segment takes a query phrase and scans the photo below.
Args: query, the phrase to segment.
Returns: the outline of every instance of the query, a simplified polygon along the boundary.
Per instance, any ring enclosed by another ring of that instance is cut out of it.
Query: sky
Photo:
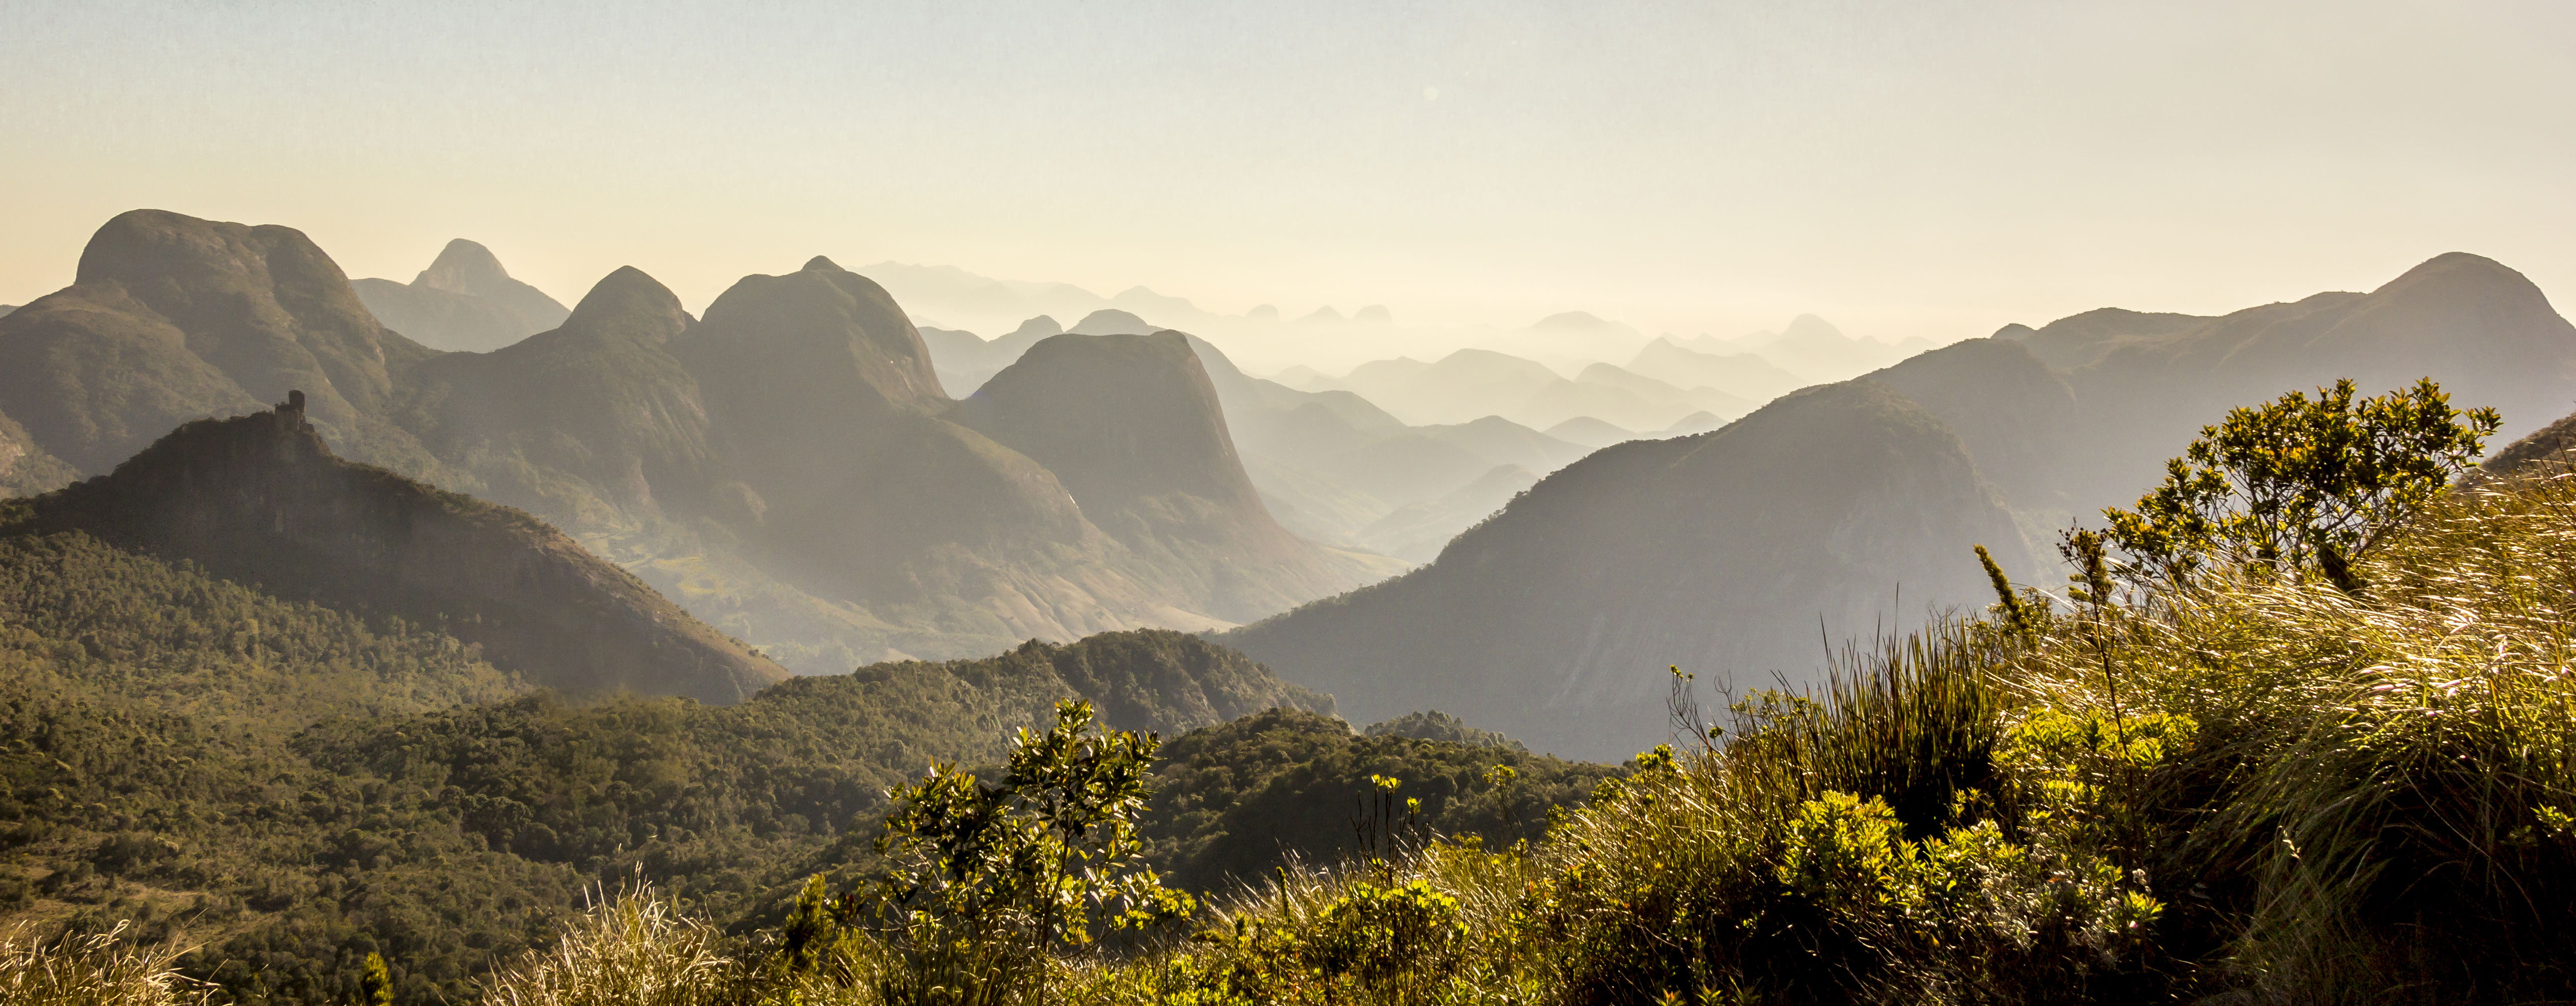
[[[139,207],[303,229],[353,275],[410,279],[451,236],[483,241],[518,275],[569,303],[617,265],[642,267],[699,308],[742,274],[792,271],[810,257],[956,265],[986,276],[1075,283],[1106,295],[1139,284],[1223,312],[1384,304],[1410,324],[1512,325],[1580,309],[1652,332],[1735,335],[1814,311],[1854,334],[1947,341],[2108,305],[2209,314],[2329,289],[2369,289],[2439,252],[2471,250],[2523,270],[2563,305],[2576,290],[2576,4],[2413,0],[2074,2],[1210,2],[590,4],[509,3],[0,3],[0,303],[21,303],[70,282],[82,242],[112,214]]]

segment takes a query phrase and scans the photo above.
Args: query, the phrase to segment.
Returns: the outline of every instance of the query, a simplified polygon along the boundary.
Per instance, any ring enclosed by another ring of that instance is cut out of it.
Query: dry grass
[[[121,925],[109,933],[43,939],[25,925],[0,933],[0,1002],[13,1006],[176,1006],[204,1001],[205,993],[172,967],[187,948],[131,944],[122,939],[126,927]]]
[[[489,1006],[715,1006],[745,1000],[745,969],[722,950],[720,934],[700,922],[679,916],[648,887],[638,886],[599,906],[567,926],[555,945],[529,953],[485,978],[483,1002]]]

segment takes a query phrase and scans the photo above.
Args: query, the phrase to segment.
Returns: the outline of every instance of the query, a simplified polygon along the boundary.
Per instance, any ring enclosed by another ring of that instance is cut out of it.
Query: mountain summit
[[[511,277],[488,247],[460,237],[451,241],[430,265],[408,285],[381,279],[361,279],[352,284],[359,296],[385,325],[439,349],[487,352],[562,323],[568,310],[551,296]]]
[[[20,423],[49,453],[85,473],[103,473],[185,420],[255,411],[294,388],[306,391],[311,420],[350,453],[364,460],[419,471],[432,463],[411,438],[381,419],[393,396],[394,374],[434,352],[383,328],[354,294],[339,267],[302,233],[285,227],[212,222],[155,209],[121,213],[99,229],[83,252],[75,283],[0,318],[0,411]]]

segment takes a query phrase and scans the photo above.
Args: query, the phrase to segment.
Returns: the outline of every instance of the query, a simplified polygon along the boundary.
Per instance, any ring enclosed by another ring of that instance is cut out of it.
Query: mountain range
[[[1613,757],[1663,739],[1666,665],[1741,689],[1814,682],[1831,647],[1915,625],[1930,611],[1990,603],[1970,547],[1985,544],[2016,577],[2051,583],[2040,567],[2057,530],[2146,490],[2201,426],[2219,421],[2227,409],[2352,376],[2374,395],[2430,375],[2461,405],[2495,405],[2507,420],[2499,444],[2568,412],[2576,392],[2576,331],[2520,273],[2475,255],[2440,255],[2369,293],[2330,293],[2209,318],[2102,311],[1928,351],[1855,379],[1794,392],[1713,433],[1613,445],[1546,477],[1409,574],[1220,636],[1292,679],[1332,693],[1355,718],[1389,717],[1433,699],[1474,723],[1574,757]]]
[[[570,312],[561,303],[534,287],[511,278],[496,256],[481,244],[461,238],[450,241],[431,265],[407,285],[384,279],[357,279],[351,287],[380,322],[438,350],[491,351],[562,324]]]
[[[1493,498],[1496,473],[1514,470],[1544,473],[1580,457],[1585,448],[1495,416],[1458,424],[1411,426],[1348,390],[1305,391],[1243,373],[1221,349],[1195,336],[1185,338],[1208,374],[1244,468],[1269,512],[1296,534],[1318,541],[1418,562],[1449,536],[1490,514],[1508,494]],[[1053,318],[1043,316],[1023,322],[1010,335],[987,341],[965,331],[930,329],[923,334],[939,373],[984,382],[977,374],[1005,366],[1061,327]],[[1143,335],[1169,331],[1131,312],[1106,308],[1081,317],[1070,330],[1078,335]],[[1405,519],[1382,525],[1411,507]]]
[[[0,319],[0,412],[24,431],[8,470],[35,472],[52,457],[74,474],[102,473],[174,426],[197,417],[246,414],[302,389],[306,422],[339,454],[545,517],[698,614],[807,671],[833,671],[887,657],[985,654],[1032,637],[1064,639],[1130,626],[1223,627],[1370,581],[1401,567],[1389,560],[1310,544],[1279,527],[1247,481],[1207,374],[1184,341],[1061,336],[1044,357],[1013,365],[1009,393],[967,409],[947,396],[918,332],[882,287],[819,258],[792,274],[746,277],[693,319],[661,284],[630,268],[605,277],[558,326],[487,353],[439,352],[379,324],[329,257],[298,232],[136,210],[110,221],[85,250],[77,283]],[[507,275],[454,244],[415,286],[471,285]],[[1115,372],[1128,382],[1116,396],[1052,386]],[[1080,406],[1086,414],[1054,414],[1036,431],[1024,410]],[[1131,439],[1147,432],[1173,433],[1144,452]]]
[[[2327,293],[2210,318],[2106,309],[1906,356],[1804,317],[1776,336],[1644,343],[1636,358],[1774,386],[1798,369],[1884,360],[1865,375],[1793,391],[1713,431],[1723,412],[1685,413],[1650,439],[1561,419],[1554,437],[1499,415],[1415,426],[1352,389],[1306,390],[1247,375],[1218,347],[1124,309],[1095,309],[1065,331],[1043,316],[998,340],[915,326],[885,288],[819,257],[790,274],[746,276],[694,318],[662,284],[631,268],[608,275],[556,326],[487,353],[438,351],[378,322],[329,258],[297,232],[137,210],[109,222],[85,251],[74,285],[0,318],[0,489],[23,495],[111,471],[174,428],[205,416],[264,414],[291,390],[315,450],[530,513],[702,619],[799,670],[830,671],[889,658],[963,656],[1148,624],[1210,631],[1366,720],[1437,706],[1550,751],[1608,758],[1657,739],[1667,664],[1741,687],[1812,680],[1828,647],[1917,624],[1932,610],[1986,602],[1970,546],[1985,544],[2014,576],[2036,577],[2058,529],[2145,489],[2196,430],[2233,407],[2350,376],[2375,393],[2431,375],[2465,405],[2497,405],[2515,436],[2567,412],[2576,382],[2576,333],[2521,274],[2472,254],[2441,255],[2369,293]],[[1635,393],[1645,378],[1607,364],[1572,381],[1529,359],[1467,351],[1430,363],[1360,369],[1464,415],[1478,395],[1590,386]],[[454,244],[419,283],[441,291],[507,274]],[[757,673],[737,670],[710,699],[756,687]],[[1548,324],[1580,336],[1610,323],[1575,317]]]

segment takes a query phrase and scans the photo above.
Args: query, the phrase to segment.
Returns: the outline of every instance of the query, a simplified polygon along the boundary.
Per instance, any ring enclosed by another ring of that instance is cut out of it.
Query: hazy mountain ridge
[[[884,289],[819,258],[794,274],[746,277],[694,320],[659,283],[631,268],[610,275],[559,326],[487,354],[434,352],[378,325],[331,260],[299,233],[138,210],[109,223],[85,252],[81,283],[0,321],[0,412],[28,424],[27,446],[99,472],[122,450],[193,417],[253,412],[291,386],[309,391],[308,414],[325,438],[358,458],[544,514],[737,634],[772,641],[809,670],[837,670],[885,656],[987,653],[1033,637],[1066,638],[1142,625],[1221,626],[1365,582],[1393,566],[1310,546],[1232,508],[1170,508],[1149,532],[1184,537],[1195,521],[1252,528],[1173,549],[1158,539],[1111,536],[1089,522],[1054,472],[941,415],[952,407],[919,334]],[[415,284],[507,294],[513,282],[481,246],[458,241]],[[44,484],[40,452],[21,448],[8,467]],[[1057,416],[1074,427],[1098,417]]]
[[[2162,461],[2227,410],[2352,377],[2364,394],[2378,394],[2432,376],[2459,407],[2496,406],[2504,416],[2498,447],[2564,415],[2576,401],[2576,330],[2522,274],[2481,256],[2452,252],[2428,260],[2369,293],[2325,293],[2208,318],[2111,310],[2082,313],[2035,330],[2010,325],[1994,339],[1970,341],[1941,352],[1974,352],[1981,364],[1918,382],[1888,377],[1949,419],[2021,507],[2087,513],[2102,506],[2128,503],[2158,476]],[[2031,366],[2043,353],[2091,362],[2055,373],[2067,391],[2046,388]]]
[[[108,474],[26,502],[14,533],[85,532],[122,548],[193,563],[282,597],[399,616],[481,645],[495,665],[519,673],[532,683],[572,691],[684,695],[715,703],[735,702],[786,676],[785,670],[704,625],[617,566],[600,561],[553,527],[522,513],[336,458],[295,403],[270,411],[184,425]]]
[[[1611,446],[1555,473],[1449,544],[1435,562],[1395,580],[1313,605],[1221,637],[1296,680],[1333,693],[1352,715],[1366,718],[1437,705],[1521,739],[1537,749],[1598,758],[1655,738],[1662,720],[1662,666],[1672,664],[1756,686],[1774,669],[1795,673],[1816,663],[1815,640],[1789,626],[1814,625],[1820,613],[1833,639],[1867,635],[1937,602],[1973,600],[1983,583],[1968,546],[1985,543],[2018,568],[2028,561],[2018,528],[1957,440],[1936,418],[1883,386],[1859,380],[1794,393],[1713,434]]]
[[[352,289],[380,322],[426,345],[449,351],[490,351],[562,324],[570,312],[561,303],[532,286],[511,278],[496,257],[481,244],[461,238],[452,240],[428,268],[407,285],[384,279],[353,280]]]
[[[1823,662],[1815,627],[1831,642],[1904,623],[1930,606],[1987,604],[1969,545],[1986,544],[2015,576],[2031,577],[2057,529],[2138,496],[2197,431],[2233,408],[2351,376],[2371,395],[2433,376],[2460,406],[2499,406],[2510,438],[2566,411],[2576,384],[2576,332],[2520,274],[2479,256],[2449,254],[2432,259],[2369,294],[2326,294],[2207,319],[2106,310],[1923,353],[1854,381],[1798,391],[1713,434],[1611,446],[1536,484],[1494,519],[1455,539],[1432,565],[1393,581],[1307,607],[1225,636],[1292,679],[1335,692],[1355,716],[1384,715],[1462,694],[1495,696],[1490,707],[1451,706],[1537,744],[1594,743],[1576,753],[1602,758],[1655,739],[1657,672],[1668,664],[1751,688],[1775,673],[1806,681]],[[2071,371],[2051,367],[2029,345],[2040,331],[2049,353],[2090,362]],[[2555,450],[2545,435],[2499,456],[2526,460]],[[1727,456],[1725,470],[1678,459]],[[1660,539],[1626,540],[1638,528],[1659,528]]]
[[[1386,555],[1385,543],[1365,530],[1396,511],[1451,495],[1498,466],[1519,465],[1537,472],[1551,471],[1583,454],[1585,449],[1494,416],[1446,426],[1410,426],[1348,390],[1306,391],[1246,375],[1217,347],[1191,334],[1189,343],[1213,388],[1242,465],[1273,519],[1296,534],[1329,545],[1365,548]],[[1050,317],[1028,319],[1008,336],[987,342],[968,332],[924,333],[942,377],[1008,365],[1060,326]],[[1128,311],[1105,309],[1081,317],[1072,330],[1089,334],[1144,335],[1169,331]],[[1485,515],[1481,511],[1441,527],[1416,521],[1402,541],[1419,552],[1417,537],[1446,537]],[[1433,520],[1446,522],[1457,511],[1443,508]],[[1400,567],[1371,566],[1390,575]]]
[[[1060,335],[1044,339],[947,415],[1038,461],[1061,478],[1088,519],[1139,554],[1167,553],[1158,564],[1175,576],[1206,576],[1190,593],[1207,598],[1210,612],[1231,621],[1249,621],[1381,574],[1385,567],[1317,549],[1287,532],[1267,511],[1236,453],[1217,394],[1198,355],[1180,332],[1149,335]],[[1066,416],[1094,416],[1090,423],[1066,423]]]

